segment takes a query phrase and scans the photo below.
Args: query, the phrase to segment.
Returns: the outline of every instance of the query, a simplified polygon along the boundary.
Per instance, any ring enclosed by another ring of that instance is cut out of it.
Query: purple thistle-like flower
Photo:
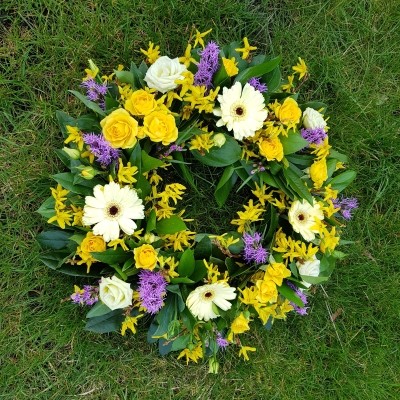
[[[261,246],[261,242],[262,238],[260,233],[256,232],[254,234],[250,234],[246,233],[243,234],[243,240],[245,245],[244,248],[244,258],[247,263],[251,263],[254,262],[258,264],[265,263],[267,260],[269,254],[267,250]]]
[[[291,282],[290,281],[286,281],[287,285],[292,289],[293,289],[295,293],[303,303],[304,305],[305,306],[308,302],[307,295],[295,285]],[[290,302],[290,303],[293,307],[294,311],[295,311],[300,315],[307,315],[307,311],[309,307],[305,307],[301,307],[294,303],[295,302]]]
[[[142,304],[146,309],[148,313],[155,314],[163,307],[164,303],[164,298],[166,295],[166,290],[167,282],[163,276],[161,272],[154,272],[147,270],[141,270],[139,274],[139,284],[138,286],[139,298]]]
[[[358,202],[357,198],[352,197],[350,198],[343,197],[336,199],[332,199],[332,203],[334,204],[335,208],[339,208],[340,207],[339,211],[344,219],[348,221],[352,218],[352,212],[356,209],[358,208]]]
[[[262,93],[266,92],[268,90],[267,85],[261,82],[260,79],[261,78],[252,77],[254,78],[249,79],[248,83],[255,89]]]
[[[159,155],[159,157],[160,159],[168,157],[172,152],[180,152],[184,151],[184,147],[183,147],[179,145],[174,144],[169,147],[169,148],[166,152]]]
[[[301,134],[303,138],[309,142],[309,144],[314,144],[318,145],[322,144],[326,137],[327,137],[327,133],[325,132],[324,128],[320,127],[318,128],[311,129],[307,128],[303,128],[301,131]]]
[[[95,80],[91,78],[82,82],[80,86],[86,89],[86,95],[89,100],[94,101],[102,101],[108,89],[106,81],[105,83],[99,84],[94,81]]]
[[[91,306],[97,302],[98,300],[98,296],[99,288],[94,286],[88,285],[84,285],[83,289],[83,293],[77,292],[73,293],[70,297],[73,303],[83,305]]]
[[[219,65],[219,46],[215,42],[211,41],[205,47],[200,53],[201,57],[198,65],[198,69],[194,77],[194,86],[206,86],[209,90],[212,86],[212,80],[213,76],[218,69]]]
[[[98,135],[94,133],[88,133],[83,135],[84,142],[90,147],[90,151],[95,155],[96,159],[101,165],[106,166],[110,165],[113,161],[117,161],[119,157],[119,153],[117,149],[112,148],[111,146],[102,135]]]
[[[224,338],[220,332],[217,332],[217,335],[216,342],[219,348],[222,348],[224,350],[228,347],[230,343],[229,342],[226,338]]]

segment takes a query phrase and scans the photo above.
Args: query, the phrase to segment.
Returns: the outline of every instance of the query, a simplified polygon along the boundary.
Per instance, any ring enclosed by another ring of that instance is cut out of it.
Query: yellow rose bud
[[[119,108],[103,119],[100,123],[104,137],[110,144],[114,148],[131,148],[137,143],[138,123],[125,109]]]
[[[325,158],[320,159],[322,160],[316,161],[311,165],[311,166],[309,170],[310,177],[314,184],[314,187],[317,189],[321,188],[323,184],[327,179],[328,177],[327,166]]]
[[[92,233],[94,232],[88,232],[87,235],[82,241],[78,249],[78,254],[84,259],[85,258],[92,258],[91,254],[89,253],[94,252],[102,252],[106,250],[106,244],[102,236],[97,236]]]
[[[249,322],[247,318],[242,313],[237,317],[235,319],[231,325],[231,332],[233,332],[235,334],[239,334],[244,332],[250,330],[250,328],[248,322]]]
[[[159,111],[155,111],[148,115],[144,117],[144,131],[151,141],[156,142],[162,142],[163,145],[168,145],[173,142],[178,138],[178,130],[176,126],[174,117],[170,114],[163,112]]]
[[[97,175],[97,171],[92,167],[88,166],[86,166],[82,168],[77,168],[81,170],[80,175],[83,178],[87,180],[91,180],[92,179]]]
[[[265,138],[261,139],[259,143],[258,142],[260,154],[265,157],[269,161],[275,160],[280,161],[283,159],[283,147],[281,141],[276,137],[274,138]]]
[[[125,101],[124,108],[129,111],[132,115],[139,116],[145,116],[149,114],[154,111],[157,106],[156,100],[152,94],[147,92],[142,89],[132,92],[132,95]]]
[[[275,113],[277,117],[284,125],[295,124],[299,123],[302,114],[301,110],[298,106],[297,102],[293,98],[289,97],[284,100],[283,104],[276,108]]]
[[[158,260],[156,251],[151,244],[145,244],[134,249],[134,259],[136,264],[136,268],[141,268],[149,270],[153,270],[156,265]]]

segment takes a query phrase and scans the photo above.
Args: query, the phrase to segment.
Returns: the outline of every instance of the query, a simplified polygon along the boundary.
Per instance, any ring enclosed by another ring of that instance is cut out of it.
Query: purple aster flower
[[[166,290],[167,282],[160,271],[158,272],[154,272],[147,270],[141,270],[139,274],[139,284],[138,286],[139,298],[142,304],[147,310],[147,312],[151,314],[155,314],[163,307],[164,303],[164,298],[166,295]]]
[[[261,242],[262,238],[260,233],[256,232],[254,234],[250,234],[246,233],[243,234],[243,240],[245,245],[244,248],[244,258],[247,263],[251,263],[254,262],[258,264],[266,262],[269,254],[267,250],[261,246]]]
[[[314,144],[318,145],[322,144],[324,140],[327,136],[327,134],[324,129],[324,128],[320,127],[318,128],[311,129],[307,128],[303,128],[301,131],[301,134],[303,138],[309,142],[309,144]]]
[[[217,332],[217,335],[216,342],[219,348],[222,348],[224,351],[229,345],[229,341],[225,338],[224,338],[220,332]]]
[[[83,305],[91,306],[97,302],[98,300],[98,296],[99,288],[94,286],[88,285],[84,285],[83,289],[75,292],[70,297],[73,303]]]
[[[352,211],[358,208],[358,202],[357,198],[351,197],[352,198],[347,198],[342,196],[340,199],[332,199],[332,203],[334,204],[335,208],[339,208],[340,207],[339,211],[344,219],[348,221],[352,218]]]
[[[293,289],[298,298],[303,302],[304,306],[308,303],[307,295],[299,288],[291,282],[290,281],[286,281],[287,285],[292,289]],[[309,307],[301,307],[292,302],[290,302],[296,312],[300,315],[307,315],[307,311]]]
[[[260,79],[261,78],[252,77],[254,78],[249,79],[248,83],[255,89],[262,93],[266,92],[268,90],[267,85],[261,82]]]
[[[201,57],[198,65],[198,69],[194,77],[194,86],[206,86],[209,90],[212,86],[212,80],[213,76],[218,69],[219,65],[219,46],[215,42],[211,41],[205,47],[200,53]]]
[[[88,133],[83,135],[84,142],[90,147],[90,151],[95,155],[96,159],[102,166],[106,166],[110,165],[113,161],[117,161],[119,156],[118,150],[111,147],[111,146],[102,135],[98,135],[94,133]]]
[[[94,79],[90,78],[82,82],[80,86],[86,89],[86,95],[89,100],[94,101],[102,101],[107,91],[107,83],[105,82],[101,84],[95,83]]]

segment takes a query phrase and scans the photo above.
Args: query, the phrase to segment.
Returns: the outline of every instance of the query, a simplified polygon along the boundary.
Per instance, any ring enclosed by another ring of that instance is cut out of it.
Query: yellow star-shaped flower
[[[200,32],[196,29],[196,33],[195,40],[193,47],[197,47],[195,46],[199,43],[204,49],[205,46],[203,38],[213,30],[211,29],[210,29],[207,31],[202,33]]]
[[[243,48],[236,48],[235,50],[238,52],[242,53],[242,59],[246,60],[248,57],[250,53],[250,51],[255,50],[258,48],[254,46],[250,46],[248,40],[246,36],[243,40],[244,46]]]
[[[299,57],[298,59],[299,61],[296,65],[291,68],[296,72],[294,73],[299,73],[299,79],[301,79],[308,73],[308,69],[307,66],[302,58]]]

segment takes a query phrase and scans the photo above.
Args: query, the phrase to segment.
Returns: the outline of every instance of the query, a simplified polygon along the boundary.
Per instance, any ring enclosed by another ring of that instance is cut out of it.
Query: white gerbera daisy
[[[240,140],[244,138],[254,136],[256,131],[262,128],[264,120],[268,117],[268,113],[265,107],[264,99],[263,95],[252,86],[246,82],[242,92],[242,86],[240,82],[237,82],[230,88],[223,87],[223,94],[218,96],[220,107],[213,110],[214,115],[221,117],[216,124],[217,127],[226,125],[228,131],[233,131],[235,139]]]
[[[293,201],[288,213],[289,222],[290,222],[295,232],[300,233],[305,240],[308,241],[315,239],[315,233],[318,233],[319,231],[316,226],[317,219],[322,220],[324,219],[323,211],[320,209],[320,205],[314,201],[314,204],[312,205],[303,199],[302,202],[297,200]]]
[[[218,317],[213,308],[213,304],[225,311],[230,309],[232,305],[228,300],[232,300],[236,298],[235,288],[231,287],[226,282],[216,282],[218,283],[209,284],[197,287],[195,290],[190,293],[186,301],[186,305],[194,316],[201,320],[207,321]]]
[[[111,182],[103,186],[99,185],[94,187],[94,196],[86,196],[82,219],[83,225],[94,225],[93,230],[93,234],[102,236],[106,242],[117,239],[120,233],[120,228],[124,232],[129,235],[133,233],[137,226],[133,220],[144,219],[144,207],[135,190],[127,186],[121,188],[116,182]]]

